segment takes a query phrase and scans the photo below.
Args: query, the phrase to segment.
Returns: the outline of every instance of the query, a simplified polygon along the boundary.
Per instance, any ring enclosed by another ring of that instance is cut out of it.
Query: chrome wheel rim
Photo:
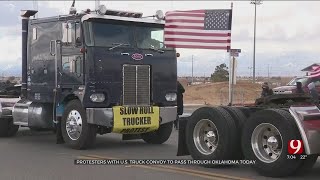
[[[71,140],[75,140],[79,139],[80,136],[82,131],[82,118],[80,113],[76,110],[72,110],[68,115],[66,122],[66,130],[68,135]]]
[[[271,163],[277,160],[280,156],[282,152],[283,146],[283,142],[281,134],[277,128],[273,125],[269,123],[263,123],[259,125],[254,129],[254,130],[251,137],[251,145],[254,153],[257,158],[261,161],[267,163]]]
[[[219,136],[218,131],[215,125],[211,120],[207,119],[203,119],[196,123],[193,133],[193,137],[194,143],[198,151],[203,154],[206,155],[212,154],[216,149],[218,145],[219,140]]]

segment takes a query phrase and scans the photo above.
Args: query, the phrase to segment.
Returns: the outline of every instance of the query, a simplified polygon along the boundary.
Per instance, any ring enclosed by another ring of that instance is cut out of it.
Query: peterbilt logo
[[[134,53],[133,55],[132,53],[132,57],[131,55],[132,59],[139,61],[137,60],[142,60],[143,59],[143,55],[138,53]]]

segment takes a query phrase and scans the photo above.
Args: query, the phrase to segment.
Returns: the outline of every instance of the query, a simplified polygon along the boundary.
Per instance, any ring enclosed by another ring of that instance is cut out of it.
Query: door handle
[[[53,47],[56,48],[56,41],[55,40],[51,40],[50,43],[50,54],[51,56],[55,56],[55,52],[54,54],[55,49],[53,49]]]
[[[125,55],[129,56],[131,54],[127,53],[121,53],[121,55]]]
[[[153,54],[145,54],[145,56],[153,56]]]

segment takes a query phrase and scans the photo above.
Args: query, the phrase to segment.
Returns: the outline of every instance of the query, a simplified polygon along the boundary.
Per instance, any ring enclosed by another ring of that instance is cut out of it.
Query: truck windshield
[[[135,30],[136,39],[138,48],[146,49],[153,48],[157,49],[164,48],[165,48],[163,40],[164,40],[164,30],[161,28],[147,27],[137,26]]]
[[[301,82],[303,87],[304,86],[305,86],[307,82],[308,78],[294,78],[296,79],[292,79],[287,85],[292,86],[296,86],[297,81],[298,82]]]
[[[136,47],[142,49],[170,49],[165,47],[163,42],[164,38],[164,29],[163,25],[159,24],[135,23],[131,22],[111,21],[98,21],[100,22],[92,21],[84,23],[85,33],[85,40],[87,45],[91,46],[112,47],[118,44],[125,44],[126,46],[121,47]]]
[[[115,44],[133,44],[132,30],[130,26],[115,24],[110,24],[102,23],[94,22],[96,23],[92,23],[92,27],[91,33],[92,31],[93,45],[96,46],[111,47]]]

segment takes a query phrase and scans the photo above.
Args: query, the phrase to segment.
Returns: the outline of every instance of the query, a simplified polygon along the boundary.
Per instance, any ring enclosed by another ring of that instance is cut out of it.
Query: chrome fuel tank
[[[13,117],[13,122],[15,125],[19,125],[31,127],[46,128],[52,128],[53,126],[53,121],[52,116],[53,118],[52,108],[52,104],[40,103],[35,103],[31,101],[27,100],[20,100],[14,105],[12,113]]]

